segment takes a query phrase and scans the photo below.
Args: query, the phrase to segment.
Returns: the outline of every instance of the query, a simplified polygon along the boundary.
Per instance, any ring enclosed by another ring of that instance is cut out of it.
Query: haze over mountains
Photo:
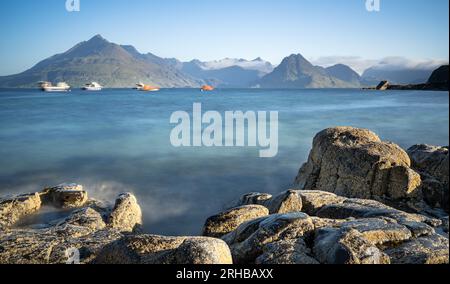
[[[80,87],[91,81],[96,81],[107,87],[131,87],[140,82],[166,88],[198,87],[204,84],[210,84],[216,87],[229,88],[247,88],[251,87],[270,88],[357,88],[368,85],[376,85],[382,80],[387,80],[399,84],[408,84],[424,82],[428,79],[435,68],[411,69],[384,69],[379,66],[375,66],[366,70],[361,76],[347,65],[339,64],[325,68],[313,65],[300,54],[293,54],[285,58],[278,66],[274,67],[271,63],[259,58],[252,60],[226,58],[221,60],[205,62],[194,60],[187,62],[182,62],[174,58],[162,58],[150,53],[142,54],[130,45],[119,45],[108,41],[98,34],[89,40],[78,44],[66,52],[55,55],[40,62],[30,69],[15,75],[0,77],[0,87],[6,88],[29,87],[35,87],[39,81],[46,81],[55,82],[64,81],[73,87]]]

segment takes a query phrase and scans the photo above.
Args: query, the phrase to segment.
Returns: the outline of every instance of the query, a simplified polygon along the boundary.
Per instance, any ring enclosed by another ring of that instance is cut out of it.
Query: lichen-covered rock
[[[412,161],[412,166],[419,171],[426,173],[434,177],[438,180],[448,185],[449,181],[449,151],[448,147],[443,147],[427,145],[414,145],[408,149],[408,153]]]
[[[387,249],[385,252],[390,256],[392,263],[397,264],[449,264],[449,243],[448,238],[435,234],[432,235],[421,237],[402,244],[393,248]]]
[[[88,196],[82,192],[82,187],[75,188],[65,187],[58,187],[38,193],[2,199],[2,211],[12,222],[7,224],[8,226],[0,231],[0,264],[53,264],[76,263],[90,263],[97,257],[97,253],[106,245],[122,237],[121,231],[136,224],[135,220],[140,219],[135,217],[140,210],[129,195],[121,195],[114,211],[105,204],[93,200],[87,201],[83,200]],[[28,218],[35,221],[34,217],[40,213],[41,199],[45,205],[58,207],[56,216],[62,213],[68,216],[55,220],[45,220],[45,224],[37,226],[31,223],[18,223],[13,227],[9,226],[19,219]],[[105,221],[110,219],[110,212],[114,213],[114,224],[117,228],[107,225]],[[82,208],[66,209],[76,207],[83,204]]]
[[[408,153],[411,158],[413,168],[419,172],[423,181],[422,186],[423,198],[430,206],[442,208],[448,212],[449,210],[449,160],[448,147],[442,147],[426,145],[415,145],[408,149]]]
[[[300,197],[298,190],[289,190],[276,196],[273,196],[269,194],[261,193],[253,193],[247,194],[241,197],[237,205],[238,206],[253,204],[265,206],[269,209],[270,214],[280,214],[296,212],[300,212],[302,209],[302,200]]]
[[[219,239],[209,238],[187,238],[175,251],[174,255],[175,261],[172,263],[181,264],[232,264],[232,258],[231,253],[227,244],[223,241]]]
[[[399,243],[412,238],[412,233],[406,226],[398,224],[395,220],[388,218],[367,218],[365,219],[360,219],[352,221],[343,222],[339,227],[343,229],[353,229],[359,232],[369,242],[374,245],[380,245],[388,243]]]
[[[226,243],[219,239],[204,237],[167,237],[151,235],[130,235],[122,238],[104,247],[94,262],[104,264],[231,264],[232,262],[230,251]]]
[[[217,215],[208,218],[204,226],[203,231],[203,236],[216,237],[221,237],[226,234],[234,230],[240,225],[248,221],[252,220],[269,215],[269,211],[266,207],[259,205],[246,205],[231,209]]]
[[[132,232],[137,229],[142,225],[142,212],[136,198],[133,194],[129,193],[122,193],[117,199],[114,208],[111,213],[108,220],[108,226],[119,230],[123,232]]]
[[[45,229],[38,230],[26,229],[14,229],[0,234],[0,264],[63,264],[68,262],[69,258],[66,251],[76,248],[79,253],[79,259],[74,261],[81,263],[89,263],[97,253],[97,251],[105,245],[122,236],[120,233],[114,230],[104,230],[96,231],[92,228],[67,224]]]
[[[14,196],[4,197],[6,198],[0,198],[0,230],[4,230],[9,227],[10,227],[20,220],[24,216],[37,212],[41,207],[41,201],[40,197],[38,193],[32,194],[26,194]]]
[[[381,141],[376,134],[368,130],[349,127],[338,127],[324,130],[314,138],[313,147],[307,163],[302,166],[296,179],[296,183],[303,189],[310,190],[319,190],[331,192],[341,196],[359,198],[386,197],[394,199],[416,198],[419,193],[419,187],[421,183],[420,176],[410,168],[411,162],[407,153],[395,144]]]
[[[301,197],[303,206],[302,212],[304,212],[312,216],[317,214],[318,211],[323,207],[327,205],[334,204],[338,204],[343,202],[346,198],[338,196],[335,194],[329,192],[313,190],[302,190],[298,192]]]
[[[106,225],[100,213],[89,207],[80,209],[73,212],[69,217],[64,219],[57,223],[57,226],[61,226],[70,225],[88,228],[92,230],[92,231],[96,231],[104,229]]]
[[[49,263],[56,264],[66,263],[70,264],[79,262],[77,259],[70,260],[71,253],[79,253],[80,260],[79,261],[80,264],[92,264],[100,250],[107,245],[124,236],[119,231],[112,229],[103,229],[84,236],[80,236],[76,238],[68,238],[52,247],[51,253],[49,259]]]
[[[51,206],[59,208],[78,208],[83,206],[88,200],[88,193],[84,190],[82,185],[74,184],[62,184],[57,186],[49,188],[44,189],[40,194],[43,205]]]
[[[270,194],[254,192],[243,195],[240,198],[236,204],[235,207],[243,206],[244,205],[263,205],[266,201],[271,200],[273,196]]]
[[[346,199],[341,203],[324,206],[321,210],[318,211],[317,216],[322,218],[337,219],[357,218],[360,219],[364,218],[385,217],[395,220],[399,224],[403,225],[411,231],[415,237],[431,234],[435,232],[433,228],[441,225],[442,221],[417,214],[410,214],[393,208],[373,200],[353,199]]]
[[[266,202],[266,205],[269,210],[271,214],[281,214],[297,212],[301,212],[302,208],[302,200],[297,190],[289,190],[282,193],[272,198],[270,201]]]
[[[268,244],[263,247],[263,254],[259,256],[256,260],[256,264],[272,265],[275,264],[320,264],[317,260],[312,257],[312,253],[306,244],[303,238],[299,238],[297,239],[293,239],[283,240]]]
[[[262,254],[264,246],[270,243],[280,240],[297,239],[311,233],[314,229],[314,225],[310,217],[303,213],[290,213],[286,214],[275,214],[265,218],[261,218],[245,223],[240,226],[233,232],[221,238],[230,245],[231,252],[233,256],[233,261],[238,264],[245,263],[250,263],[254,262],[256,258]]]
[[[344,228],[340,229],[332,228],[322,228],[317,231],[314,243],[314,254],[316,259],[325,264],[389,264],[390,262],[389,257],[375,246],[364,238],[363,234],[353,229]]]

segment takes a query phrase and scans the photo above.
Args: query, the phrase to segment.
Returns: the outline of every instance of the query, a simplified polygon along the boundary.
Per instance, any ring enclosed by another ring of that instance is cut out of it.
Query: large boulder
[[[38,211],[41,207],[41,201],[40,197],[38,193],[32,194],[26,194],[6,197],[4,198],[0,198],[0,231],[10,227],[20,220],[24,216],[32,214]]]
[[[303,213],[289,213],[287,214],[277,214],[253,220],[243,224],[230,234],[226,235],[222,238],[230,245],[231,252],[233,256],[233,261],[238,264],[255,262],[256,258],[263,254],[264,246],[268,244],[279,240],[296,239],[306,236],[314,231],[314,225],[311,218],[307,215]]]
[[[238,226],[248,221],[252,220],[269,215],[269,211],[266,207],[259,205],[245,205],[235,208],[231,209],[217,215],[210,217],[207,219],[203,229],[203,235],[211,237],[220,237],[235,230]]]
[[[115,229],[119,230],[123,232],[132,232],[141,227],[142,223],[142,212],[136,198],[133,194],[129,193],[121,193],[117,199],[114,207],[108,219],[108,226]]]
[[[314,243],[314,255],[321,263],[328,264],[390,264],[390,258],[374,245],[367,240],[361,233],[354,229],[346,228],[337,229],[335,228],[322,228],[317,231]]]
[[[444,209],[448,212],[449,208],[449,158],[448,147],[443,147],[427,145],[415,145],[408,149],[408,153],[412,161],[413,168],[419,172],[423,181],[422,189],[424,198],[427,203],[434,207],[440,207]]]
[[[418,198],[421,181],[419,174],[411,169],[411,162],[407,153],[394,143],[382,141],[376,134],[368,130],[349,127],[338,127],[324,130],[314,138],[313,147],[306,164],[302,166],[296,179],[296,183],[301,189],[312,190],[319,190],[331,192],[341,196],[357,198],[363,198],[386,197],[392,199]]]
[[[168,237],[152,235],[130,235],[122,238],[104,247],[96,259],[94,263],[109,264],[232,264],[232,260],[229,248],[226,243],[219,239],[204,237]]]

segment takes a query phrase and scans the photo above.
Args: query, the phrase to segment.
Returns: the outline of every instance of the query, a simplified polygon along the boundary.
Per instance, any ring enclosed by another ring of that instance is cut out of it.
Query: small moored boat
[[[68,84],[64,82],[60,82],[55,86],[51,85],[53,84],[49,82],[40,82],[39,85],[42,90],[46,92],[65,92],[70,91],[70,87],[71,88]]]
[[[92,82],[90,83],[85,85],[85,87],[83,87],[83,90],[90,91],[100,91],[104,88],[98,83],[96,82]]]
[[[208,91],[213,91],[215,88],[209,85],[204,85],[201,87],[201,91],[207,92]]]
[[[151,92],[159,91],[161,89],[158,87],[152,86],[141,83],[137,83],[135,89],[136,89],[140,91],[144,91]]]

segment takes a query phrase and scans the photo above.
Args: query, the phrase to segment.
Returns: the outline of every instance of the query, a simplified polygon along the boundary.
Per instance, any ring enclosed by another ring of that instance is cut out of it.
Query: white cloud
[[[380,59],[366,59],[356,56],[328,56],[324,57],[320,57],[311,61],[314,64],[319,66],[328,67],[339,63],[344,64],[349,66],[357,72],[361,74],[367,69],[371,67],[379,69],[388,70],[415,69],[424,69],[428,70],[435,69],[441,65],[448,64],[448,60],[440,59],[431,59],[413,60],[402,57],[387,57]]]

